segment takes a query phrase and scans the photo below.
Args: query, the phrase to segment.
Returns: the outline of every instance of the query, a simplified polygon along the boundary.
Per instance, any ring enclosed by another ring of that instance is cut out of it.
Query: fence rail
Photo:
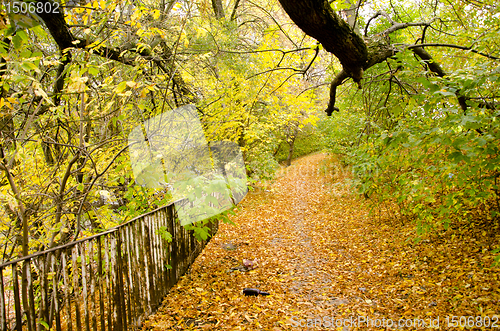
[[[177,220],[173,203],[138,217],[100,234],[5,263],[0,265],[0,330],[88,330],[119,330],[138,329],[146,317],[158,308],[163,298],[194,261],[206,243],[197,241]],[[172,234],[172,242],[167,242],[158,232],[159,227],[164,227]],[[217,231],[218,223],[209,224],[212,236]]]

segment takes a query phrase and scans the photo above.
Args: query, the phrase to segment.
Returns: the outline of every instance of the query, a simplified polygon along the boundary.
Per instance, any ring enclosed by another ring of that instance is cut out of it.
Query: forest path
[[[367,217],[366,213],[361,210],[358,203],[352,208],[346,206],[353,202],[347,186],[340,178],[332,181],[332,171],[327,164],[325,154],[315,154],[295,160],[291,166],[284,169],[275,181],[257,192],[250,192],[238,207],[236,217],[232,217],[237,226],[221,224],[218,234],[210,242],[190,270],[172,290],[157,313],[145,323],[145,329],[161,330],[174,329],[210,329],[253,330],[261,328],[268,330],[290,329],[302,319],[317,317],[321,318],[335,316],[337,307],[362,299],[362,289],[352,288],[356,294],[343,291],[336,283],[341,279],[351,278],[356,268],[361,273],[361,269],[345,245],[348,240],[343,231],[347,220]],[[242,259],[258,259],[258,268],[247,272],[230,269],[242,265]],[[270,292],[271,296],[245,297],[241,292],[246,286]]]
[[[415,235],[412,224],[403,224],[397,219],[382,222],[378,217],[370,217],[363,201],[352,194],[346,176],[348,172],[324,154],[314,154],[295,160],[290,167],[284,169],[275,181],[247,195],[231,218],[238,225],[221,224],[218,232],[197,259],[188,273],[174,286],[157,313],[144,323],[144,330],[370,330],[390,319],[396,323],[402,318],[408,320],[405,329],[412,330],[411,320],[417,318],[427,323],[440,316],[442,328],[449,313],[465,316],[481,315],[478,309],[492,317],[499,313],[498,269],[484,269],[493,262],[489,255],[479,255],[473,243],[475,239],[464,236],[457,242],[452,239],[461,234],[448,232],[430,237],[417,244],[412,241]],[[270,293],[270,296],[245,297],[242,292],[244,287],[256,288]],[[242,260],[257,258],[258,267],[249,271],[242,271]],[[367,325],[363,320],[378,324]],[[338,328],[331,325],[337,322]]]

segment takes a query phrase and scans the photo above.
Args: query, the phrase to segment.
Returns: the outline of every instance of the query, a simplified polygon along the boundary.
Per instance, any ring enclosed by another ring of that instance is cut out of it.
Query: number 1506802
[[[46,2],[30,2],[18,1],[9,2],[5,3],[5,9],[8,14],[20,14],[24,15],[33,14],[56,14],[60,13],[60,3],[48,1]]]

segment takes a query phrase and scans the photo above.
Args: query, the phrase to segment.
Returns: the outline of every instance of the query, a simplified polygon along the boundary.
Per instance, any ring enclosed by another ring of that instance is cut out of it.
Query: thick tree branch
[[[66,58],[58,68],[58,75],[56,79],[54,93],[55,91],[54,100],[59,101],[61,92],[64,86],[64,74],[63,76],[64,67],[68,61],[69,52],[64,50],[71,48],[83,49],[101,57],[117,61],[126,65],[135,65],[136,62],[134,58],[124,56],[125,51],[133,52],[139,55],[143,58],[151,60],[166,73],[170,75],[175,85],[177,85],[182,93],[192,99],[194,94],[190,92],[179,73],[177,73],[171,68],[173,64],[172,53],[164,46],[164,56],[160,57],[155,57],[149,48],[131,44],[122,49],[103,46],[98,42],[81,38],[77,38],[72,34],[64,17],[62,10],[57,13],[42,13],[39,15],[42,19],[56,42],[62,54],[67,53]],[[52,2],[52,0],[38,0],[43,3]],[[162,45],[166,45],[163,41]],[[165,65],[166,61],[167,67]]]
[[[341,19],[332,9],[327,0],[305,0],[301,1],[291,0],[279,0],[283,8],[294,22],[307,34],[319,41],[326,50],[334,54],[340,61],[344,69],[353,80],[359,83],[363,75],[363,70],[368,59],[368,53],[366,45],[362,38],[353,31],[347,22]]]
[[[380,16],[384,16],[391,24],[395,24],[395,23],[389,15],[382,11],[379,11],[376,13],[370,18],[368,20],[365,27],[364,34],[365,37],[368,36],[368,29],[371,22],[373,20],[379,17]]]
[[[65,20],[63,10],[59,10],[57,13],[51,12],[43,12],[38,14],[45,24],[58,46],[61,51],[74,46],[73,42],[76,40],[70,31]],[[38,0],[37,2],[54,4],[53,0]],[[53,9],[53,6],[48,7]]]
[[[365,70],[377,64],[382,62],[396,54],[398,50],[390,45],[386,44],[383,40],[378,42],[372,42],[368,47],[368,60],[364,68]],[[343,70],[335,77],[330,86],[330,98],[328,106],[325,111],[329,116],[335,111],[339,111],[339,108],[335,106],[336,98],[336,91],[337,87],[343,84],[345,80],[349,77],[348,73]]]
[[[435,62],[430,54],[420,45],[413,45],[416,47],[412,47],[411,50],[425,62],[431,72],[435,73],[437,76],[442,77],[446,76],[446,74],[439,64],[439,63]]]
[[[445,71],[441,67],[432,57],[426,50],[421,47],[412,47],[411,50],[424,61],[427,65],[430,71],[434,73],[440,77],[445,77],[446,75]],[[466,112],[467,108],[466,99],[463,95],[462,96],[459,89],[455,94],[463,111]]]
[[[428,66],[429,70],[435,73],[440,77],[446,76],[446,74],[442,68],[440,67],[438,63],[434,61],[431,55],[421,47],[412,47],[411,50],[421,58]],[[463,95],[459,89],[455,93],[460,106],[464,114],[466,114],[468,109],[467,102],[468,98]],[[481,129],[474,130],[480,134],[484,134]]]
[[[110,48],[95,44],[94,41],[87,41],[86,39],[76,38],[71,32],[65,20],[63,10],[61,10],[56,13],[49,13],[43,12],[39,14],[40,18],[42,19],[53,38],[57,44],[61,52],[68,48],[76,48],[90,50],[94,53],[102,57],[117,61],[129,65],[134,65],[134,59],[125,58],[118,49]],[[54,3],[50,0],[40,0],[37,2],[46,3]],[[88,47],[91,45],[96,45],[96,47]]]
[[[86,41],[88,40],[78,38],[72,47],[79,49],[84,49],[104,58],[116,61],[126,65],[135,65],[135,59],[123,56],[123,51],[127,51],[134,52],[140,55],[148,56],[148,54],[144,52],[145,50],[138,51],[135,45],[122,50],[98,45],[93,41]],[[90,46],[93,45],[93,47]]]
[[[388,35],[393,32],[410,27],[418,26],[422,26],[426,27],[430,25],[433,22],[427,23],[429,22],[411,22],[409,23],[393,23],[393,25],[389,28],[385,30],[382,34],[387,35]]]
[[[333,112],[334,111],[339,111],[339,108],[335,107],[336,97],[336,90],[338,86],[342,85],[344,81],[348,78],[348,74],[343,69],[339,74],[338,73],[332,82],[330,88],[330,98],[328,106],[326,110],[325,111],[329,117]]]
[[[60,63],[58,66],[56,80],[54,84],[53,101],[56,106],[60,104],[61,98],[61,94],[64,87],[64,82],[66,75],[64,71],[66,67],[71,61],[71,54],[69,50],[63,50],[61,53]]]

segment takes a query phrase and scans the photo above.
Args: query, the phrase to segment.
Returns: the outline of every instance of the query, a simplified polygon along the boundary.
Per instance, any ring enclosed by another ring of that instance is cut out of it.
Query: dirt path
[[[348,217],[340,197],[343,192],[340,185],[332,185],[330,177],[325,175],[324,155],[318,154],[295,161],[291,167],[287,168],[273,184],[258,192],[251,192],[238,208],[237,217],[233,219],[239,226],[222,225],[217,236],[212,240],[193,266],[190,274],[186,275],[173,290],[158,313],[146,325],[155,330],[175,328],[182,329],[231,329],[252,330],[257,328],[281,330],[290,328],[293,324],[293,316],[297,320],[309,317],[333,315],[337,306],[348,303],[350,299],[333,287],[334,279],[339,277],[339,273],[329,267],[332,261],[333,251],[325,250],[324,244],[336,241],[334,228],[323,234],[324,220],[334,215],[340,219]],[[241,264],[242,260],[258,258],[258,268],[249,272],[229,271]],[[241,290],[245,287],[257,287],[272,294],[268,297],[244,297]],[[331,196],[339,198],[334,209],[325,210],[325,199],[331,199]],[[236,250],[225,250],[227,243],[236,246]]]
[[[207,246],[188,274],[184,276],[168,295],[158,313],[145,322],[144,330],[320,330],[325,329],[352,330],[381,329],[362,321],[390,319],[396,322],[401,319],[446,317],[443,312],[452,311],[470,315],[478,314],[473,309],[479,308],[493,316],[500,313],[492,307],[500,306],[497,269],[489,269],[473,276],[486,287],[478,293],[472,291],[471,285],[452,283],[453,269],[447,260],[438,258],[446,253],[436,253],[442,243],[438,240],[426,246],[417,245],[407,240],[412,234],[412,228],[372,220],[362,202],[350,193],[341,171],[326,167],[324,154],[316,154],[299,159],[283,172],[275,182],[258,192],[252,192],[239,204],[235,220],[237,226],[222,224],[218,233]],[[484,307],[479,307],[473,299],[453,302],[448,299],[456,295],[466,298],[464,292],[469,290],[477,297],[483,298]],[[230,269],[240,266],[243,259],[258,259],[258,268],[247,272]],[[271,292],[271,296],[244,297],[242,291],[246,286]],[[441,269],[421,258],[432,250],[432,258],[444,264]],[[331,322],[338,322],[339,328],[332,327]],[[406,330],[418,329],[407,325]],[[448,254],[448,259],[457,258]]]

